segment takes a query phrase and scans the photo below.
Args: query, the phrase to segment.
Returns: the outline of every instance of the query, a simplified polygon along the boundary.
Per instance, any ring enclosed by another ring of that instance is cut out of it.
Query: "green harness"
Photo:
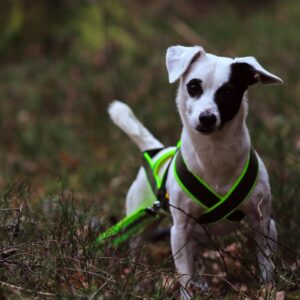
[[[241,204],[251,193],[256,185],[256,181],[259,169],[258,160],[254,150],[251,148],[248,158],[241,174],[229,190],[226,195],[222,196],[213,191],[211,187],[196,175],[189,171],[183,158],[179,143],[176,148],[172,148],[166,151],[165,148],[147,150],[143,153],[144,163],[144,167],[150,187],[157,200],[152,207],[143,207],[126,217],[103,233],[98,237],[97,242],[101,244],[108,242],[112,246],[118,246],[129,238],[142,232],[147,226],[165,215],[169,208],[168,202],[169,198],[166,188],[166,181],[171,164],[174,159],[173,172],[178,183],[184,192],[195,202],[207,210],[198,220],[199,224],[209,224],[218,222],[225,219],[236,222],[241,221],[244,217],[244,213],[237,209]],[[162,175],[159,174],[163,165],[166,166]]]

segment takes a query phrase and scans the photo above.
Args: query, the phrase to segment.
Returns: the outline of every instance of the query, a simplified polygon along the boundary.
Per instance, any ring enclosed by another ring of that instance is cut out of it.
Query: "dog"
[[[283,84],[282,80],[262,67],[254,57],[240,57],[234,58],[222,57],[207,53],[202,46],[187,47],[178,45],[169,47],[166,54],[166,65],[170,84],[179,81],[176,103],[183,127],[181,134],[181,152],[187,167],[189,171],[198,176],[219,195],[225,195],[240,175],[248,158],[251,147],[251,141],[246,122],[248,107],[247,91],[248,87],[257,83],[268,84]],[[196,261],[199,250],[199,240],[208,242],[208,233],[216,236],[225,235],[241,227],[240,222],[230,222],[227,218],[212,224],[201,225],[197,221],[205,212],[205,208],[193,201],[182,188],[176,179],[173,171],[174,159],[167,174],[166,187],[169,196],[170,210],[173,221],[171,232],[171,246],[176,268],[180,277],[182,299],[190,299],[194,296],[195,288],[203,292],[207,290],[208,286],[204,277],[197,273]],[[273,268],[271,257],[276,251],[277,234],[275,222],[271,217],[271,195],[268,174],[262,161],[256,152],[258,164],[258,173],[255,186],[248,197],[238,208],[245,216],[245,220],[254,229],[261,282],[266,283],[273,281]],[[127,133],[131,139],[135,142],[141,151],[163,147],[162,143],[155,138],[137,119],[127,105],[119,101],[114,101],[109,107],[109,114],[114,123]],[[152,205],[155,199],[148,185],[144,168],[140,168],[137,177],[130,187],[126,199],[126,213],[130,214],[142,206],[146,207]],[[166,166],[163,166],[160,173],[165,172]]]

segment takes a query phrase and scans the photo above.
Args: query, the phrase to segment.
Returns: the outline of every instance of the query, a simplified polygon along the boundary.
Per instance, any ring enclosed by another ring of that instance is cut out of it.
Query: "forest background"
[[[263,66],[284,80],[285,85],[272,87],[256,85],[250,89],[250,109],[248,121],[253,144],[261,155],[269,171],[273,196],[273,213],[278,225],[279,239],[279,253],[276,259],[276,291],[285,290],[287,299],[299,299],[299,263],[300,165],[299,161],[300,145],[299,113],[300,109],[300,33],[300,2],[296,0],[240,1],[210,0],[118,1],[74,0],[0,0],[0,239],[0,298],[45,297],[67,297],[113,299],[171,299],[179,295],[168,241],[145,246],[136,261],[129,255],[126,246],[116,253],[109,249],[99,251],[99,247],[93,243],[98,233],[123,216],[125,194],[141,162],[140,153],[124,134],[111,123],[107,114],[107,107],[113,99],[121,99],[128,103],[147,127],[166,145],[174,145],[179,138],[181,125],[174,102],[177,86],[168,84],[165,62],[166,47],[174,44],[191,45],[200,44],[209,52],[226,56],[255,56]],[[236,299],[236,294],[256,299],[263,293],[259,287],[251,239],[245,232],[235,237],[218,240],[218,251],[212,246],[204,250],[210,268],[208,272],[216,287],[209,299]],[[232,251],[219,251],[228,247]]]

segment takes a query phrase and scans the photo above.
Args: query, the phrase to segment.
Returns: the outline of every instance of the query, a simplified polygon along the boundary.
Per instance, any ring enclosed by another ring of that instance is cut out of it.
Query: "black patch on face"
[[[244,63],[233,63],[231,66],[231,72],[230,76],[229,81],[225,83],[216,91],[215,96],[215,101],[217,105],[220,114],[221,122],[221,127],[223,127],[225,123],[233,119],[238,112],[240,108],[243,96],[248,86],[258,82],[258,78],[256,70],[248,64]]]
[[[187,90],[190,96],[194,98],[199,98],[203,93],[202,84],[201,86],[202,81],[199,79],[193,79],[189,81],[186,86],[187,86]]]

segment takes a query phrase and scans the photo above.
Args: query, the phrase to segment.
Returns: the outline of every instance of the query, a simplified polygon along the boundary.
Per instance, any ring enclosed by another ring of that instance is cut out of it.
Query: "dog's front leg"
[[[197,252],[199,256],[199,240],[205,240],[205,234],[197,222],[195,222],[195,218],[201,214],[201,207],[187,198],[173,176],[172,172],[168,178],[167,187],[170,197],[170,210],[173,220],[173,226],[171,230],[171,245],[174,261],[179,277],[179,281],[181,285],[181,298],[185,300],[190,299],[198,292],[206,292],[208,289],[208,285],[205,279],[201,275],[202,271],[202,267],[199,268],[199,258],[197,264],[196,257]]]
[[[263,284],[272,283],[273,279],[274,268],[272,260],[272,256],[276,254],[277,246],[277,233],[275,223],[273,219],[262,220],[261,226],[254,228],[256,232],[255,233],[255,238],[257,246],[257,255],[260,272],[260,279]]]
[[[256,244],[257,248],[257,256],[260,272],[260,279],[262,284],[272,283],[273,279],[274,268],[272,260],[272,256],[276,255],[277,247],[277,234],[275,222],[270,215],[270,206],[271,202],[270,202],[267,197],[261,199],[257,205],[255,205],[256,208],[255,213],[249,214],[251,225],[254,231]]]
[[[194,243],[195,243],[191,237],[192,233],[191,229],[187,226],[178,225],[174,224],[171,230],[171,242],[172,252],[174,259],[175,265],[180,277],[179,279],[181,286],[181,295],[183,299],[192,299],[193,294],[190,288],[193,271],[194,251]]]

